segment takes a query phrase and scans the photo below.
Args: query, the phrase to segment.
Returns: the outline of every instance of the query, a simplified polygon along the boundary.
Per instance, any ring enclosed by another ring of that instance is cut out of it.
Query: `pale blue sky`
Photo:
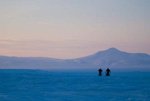
[[[129,52],[143,52],[150,53],[150,46],[149,48],[150,40],[150,0],[0,0],[0,55],[27,56],[43,56],[59,58],[71,58],[83,56],[93,53],[97,51],[106,49],[111,47],[115,47]]]

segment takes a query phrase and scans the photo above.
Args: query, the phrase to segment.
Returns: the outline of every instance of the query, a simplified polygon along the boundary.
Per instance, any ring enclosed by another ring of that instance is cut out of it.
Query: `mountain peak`
[[[108,54],[119,54],[117,53],[121,54],[119,53],[125,53],[121,51],[116,48],[109,48],[109,49],[101,51],[100,51],[93,55],[105,54],[103,53]]]
[[[114,47],[108,49],[105,51],[112,51],[110,52],[121,51],[116,48],[112,48]]]

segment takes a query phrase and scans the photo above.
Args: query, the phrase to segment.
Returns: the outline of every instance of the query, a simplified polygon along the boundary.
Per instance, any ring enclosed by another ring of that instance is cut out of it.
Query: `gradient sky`
[[[104,50],[108,48],[115,47],[122,50],[129,52],[144,52],[150,54],[150,46],[149,48],[150,40],[150,0],[0,0],[0,55],[19,56],[39,56],[59,58],[72,58],[84,56],[91,54],[100,50]]]

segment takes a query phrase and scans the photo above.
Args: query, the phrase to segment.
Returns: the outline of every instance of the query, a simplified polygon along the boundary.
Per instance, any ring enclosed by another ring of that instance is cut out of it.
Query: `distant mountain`
[[[0,68],[3,69],[40,69],[59,70],[94,70],[99,68],[99,67],[103,68],[107,68],[108,67],[112,69],[117,69],[121,70],[121,69],[140,70],[150,70],[150,55],[142,53],[129,53],[121,51],[115,48],[110,48],[110,49],[102,51],[100,51],[92,55],[91,55],[84,57],[73,59],[56,59],[52,58],[34,57],[14,57],[0,56]]]
[[[83,63],[94,65],[92,66],[106,68],[108,67],[116,69],[149,69],[150,71],[150,55],[142,53],[129,53],[121,51],[115,48],[110,48],[110,49],[98,52],[95,54],[81,58],[75,60]]]

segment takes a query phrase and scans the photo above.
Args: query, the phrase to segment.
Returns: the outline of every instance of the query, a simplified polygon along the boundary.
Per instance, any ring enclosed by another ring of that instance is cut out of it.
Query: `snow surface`
[[[56,72],[49,71],[31,70],[0,70],[0,101],[149,101],[150,97],[150,73],[148,72],[122,72],[114,73],[112,70],[112,73],[110,77],[106,77],[103,73],[103,76],[99,77],[97,71],[93,72]]]

